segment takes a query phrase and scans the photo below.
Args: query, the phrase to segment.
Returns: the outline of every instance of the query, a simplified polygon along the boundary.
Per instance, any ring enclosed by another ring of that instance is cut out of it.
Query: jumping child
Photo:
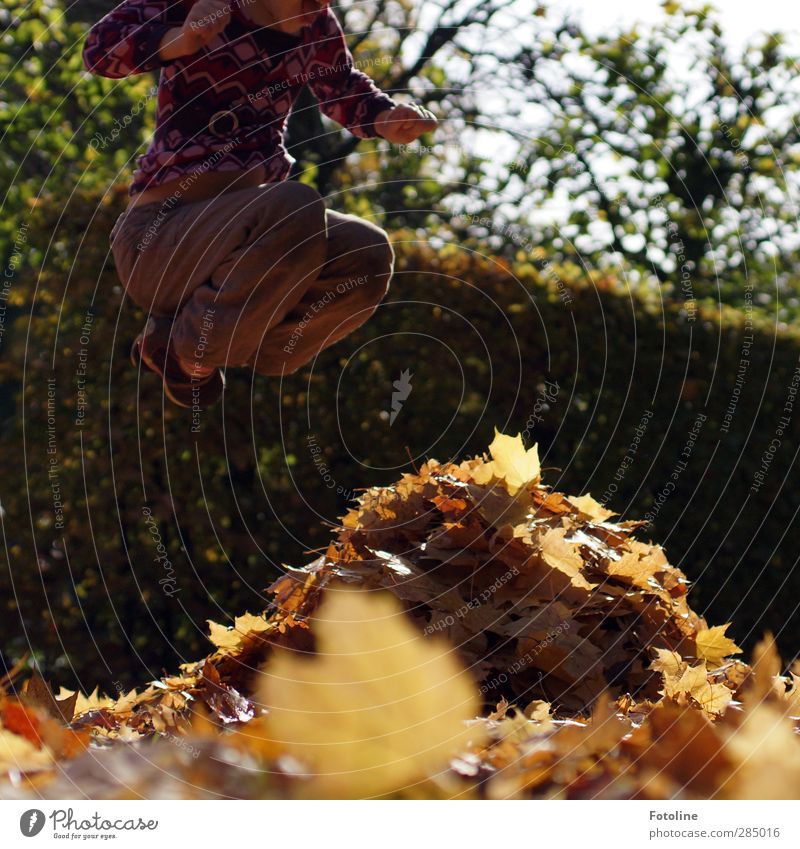
[[[290,374],[363,323],[386,295],[395,258],[385,231],[368,221],[328,210],[318,192],[307,185],[287,179],[293,161],[283,144],[283,132],[290,109],[303,86],[308,85],[320,102],[322,112],[360,138],[382,137],[396,144],[408,143],[438,125],[432,113],[416,104],[400,105],[376,87],[368,76],[355,67],[340,24],[326,0],[126,0],[91,28],[83,52],[87,70],[116,79],[160,68],[155,133],[134,174],[127,206],[109,236],[115,263],[129,297],[149,314],[148,324],[132,345],[132,361],[159,374],[167,396],[182,407],[216,402],[224,387],[223,366],[247,366],[264,375]]]

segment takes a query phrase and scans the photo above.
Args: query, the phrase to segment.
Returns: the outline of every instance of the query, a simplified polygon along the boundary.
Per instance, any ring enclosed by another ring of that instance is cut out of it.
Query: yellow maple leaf
[[[254,632],[261,632],[269,629],[270,625],[263,615],[255,615],[248,613],[236,617],[234,627],[240,634],[245,635]]]
[[[218,648],[237,648],[245,636],[253,632],[261,632],[269,629],[270,625],[263,615],[258,616],[248,613],[235,618],[233,628],[227,627],[211,620],[207,620],[209,627],[209,639]]]
[[[726,656],[743,652],[733,641],[724,635],[731,622],[727,624],[713,627],[698,632],[695,638],[697,653],[697,657],[705,661],[713,668],[718,667]]]
[[[113,708],[115,712],[122,712],[130,710],[135,706],[138,696],[137,690],[134,688],[126,694],[121,694],[120,696],[114,704]]]
[[[676,652],[668,650],[655,648],[657,658],[651,662],[651,668],[662,673],[666,684],[666,680],[678,677],[685,664],[680,655]]]
[[[537,444],[526,450],[520,433],[515,437],[503,434],[495,427],[495,436],[489,447],[493,460],[474,468],[473,479],[477,484],[487,484],[495,477],[504,481],[510,495],[515,495],[520,489],[540,478],[540,464]]]
[[[656,648],[657,658],[651,664],[651,668],[661,672],[664,680],[664,688],[660,691],[663,695],[684,703],[689,696],[707,715],[720,715],[732,699],[732,691],[723,684],[713,684],[708,682],[708,671],[704,662],[692,667],[675,652]]]
[[[209,628],[209,640],[218,648],[236,648],[240,643],[242,638],[242,634],[235,630],[215,622],[211,620],[207,620]]]
[[[259,699],[270,709],[263,726],[268,740],[286,749],[315,773],[307,791],[313,796],[357,798],[387,794],[445,768],[452,753],[483,736],[476,725],[468,729],[465,722],[475,716],[480,708],[476,688],[448,647],[437,639],[423,638],[402,612],[398,601],[391,594],[339,588],[328,592],[311,626],[317,642],[317,656],[307,660],[278,649],[261,674]]]
[[[551,703],[539,699],[533,701],[524,709],[524,715],[533,721],[545,723],[551,719]]]
[[[114,706],[114,699],[106,695],[100,695],[99,691],[99,687],[96,686],[92,693],[87,696],[79,691],[74,709],[74,715],[77,716],[88,711],[106,708],[110,708]],[[60,700],[67,699],[73,696],[76,692],[60,686],[60,688],[56,698]]]

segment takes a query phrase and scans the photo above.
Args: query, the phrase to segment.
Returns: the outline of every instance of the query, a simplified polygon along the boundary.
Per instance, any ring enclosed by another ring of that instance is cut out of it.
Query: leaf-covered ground
[[[541,480],[537,449],[497,432],[488,455],[445,465],[432,460],[391,486],[366,490],[324,554],[302,569],[290,569],[270,588],[274,601],[266,612],[238,616],[231,626],[209,623],[213,653],[176,674],[116,698],[60,691],[56,696],[36,674],[20,684],[21,671],[6,678],[0,707],[0,796],[7,798],[363,798],[800,798],[800,664],[783,677],[773,639],[767,633],[746,665],[725,626],[710,626],[687,605],[687,579],[657,545],[635,538],[641,521],[619,522],[589,494],[574,497],[550,490]]]

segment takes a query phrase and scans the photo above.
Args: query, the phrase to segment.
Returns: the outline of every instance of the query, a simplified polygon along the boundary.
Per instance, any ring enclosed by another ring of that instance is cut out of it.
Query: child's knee
[[[313,187],[294,181],[285,181],[271,187],[264,196],[264,207],[271,211],[277,210],[284,223],[301,233],[305,233],[308,237],[324,236],[326,232],[326,209],[324,199]]]
[[[373,243],[371,249],[373,251],[375,264],[382,272],[389,276],[393,273],[395,258],[395,254],[388,235],[385,231],[379,230]]]
[[[368,286],[370,298],[378,302],[387,294],[394,269],[395,254],[388,236],[385,231],[375,228],[376,232],[372,233],[369,243],[364,248],[365,255],[363,265],[368,277]]]

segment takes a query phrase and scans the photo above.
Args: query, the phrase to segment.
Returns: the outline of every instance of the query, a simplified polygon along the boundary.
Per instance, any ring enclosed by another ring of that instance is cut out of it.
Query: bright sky
[[[731,45],[738,46],[759,30],[779,30],[785,32],[792,31],[796,39],[800,42],[800,6],[793,0],[722,0],[717,0],[712,4],[720,10],[724,29]],[[656,21],[663,13],[660,7],[660,0],[552,0],[547,5],[554,10],[573,10],[593,30],[599,31],[618,22],[629,23],[637,20]]]

